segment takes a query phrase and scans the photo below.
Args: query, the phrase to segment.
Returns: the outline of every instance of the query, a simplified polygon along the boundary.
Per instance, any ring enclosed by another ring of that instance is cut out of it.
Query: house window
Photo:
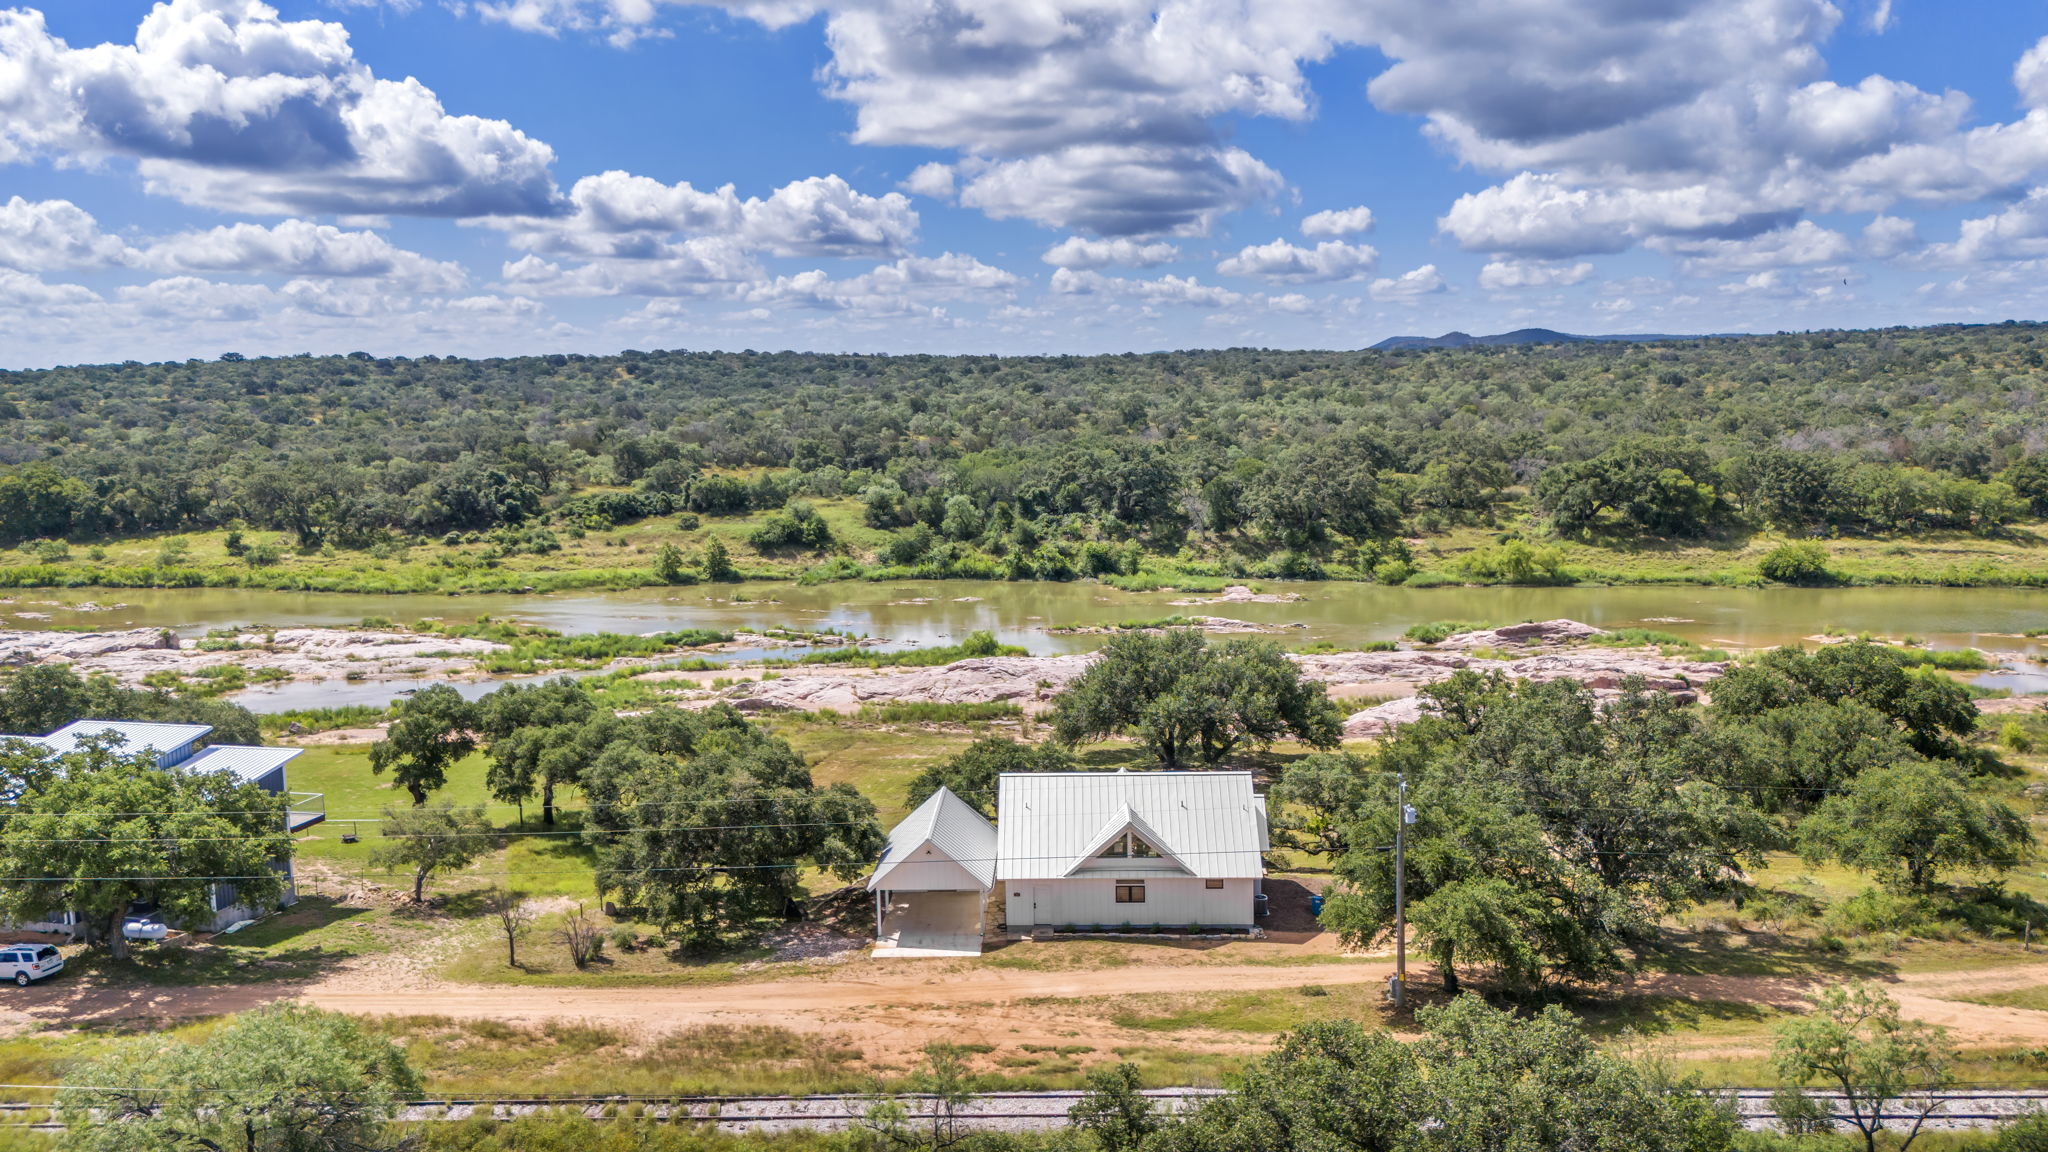
[[[1109,844],[1107,848],[1099,854],[1099,858],[1111,858],[1126,859],[1133,858],[1150,859],[1159,857],[1159,852],[1142,838],[1128,831],[1121,834]]]
[[[1115,888],[1115,902],[1121,904],[1146,903],[1145,885],[1141,882],[1136,883],[1118,883]]]
[[[1222,890],[1225,886],[1225,882],[1221,879],[1205,879],[1205,889],[1212,890]]]

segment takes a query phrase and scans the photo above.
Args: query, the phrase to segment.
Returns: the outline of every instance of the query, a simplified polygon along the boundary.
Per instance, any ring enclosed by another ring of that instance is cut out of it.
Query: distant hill
[[[1475,337],[1463,332],[1453,331],[1438,337],[1401,336],[1388,338],[1371,346],[1371,350],[1397,350],[1509,345],[1593,342],[1639,342],[1700,339],[1700,336],[1659,334],[1578,335],[1543,328],[1527,328],[1505,333]]]

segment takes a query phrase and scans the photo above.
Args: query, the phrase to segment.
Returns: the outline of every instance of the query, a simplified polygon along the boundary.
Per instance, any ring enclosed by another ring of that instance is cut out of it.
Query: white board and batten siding
[[[1002,775],[998,792],[997,871],[1008,929],[1014,934],[1040,927],[1085,926],[1252,927],[1264,874],[1263,853],[1270,847],[1265,804],[1248,772],[1024,773]]]
[[[1013,932],[1027,931],[1033,926],[1096,928],[1113,931],[1124,925],[1181,927],[1196,925],[1211,928],[1246,928],[1252,925],[1258,881],[1246,879],[1223,879],[1221,889],[1208,889],[1204,878],[1157,877],[1144,880],[1145,900],[1141,903],[1117,903],[1114,881],[1090,877],[1085,879],[1010,883],[1005,890],[1006,923]]]

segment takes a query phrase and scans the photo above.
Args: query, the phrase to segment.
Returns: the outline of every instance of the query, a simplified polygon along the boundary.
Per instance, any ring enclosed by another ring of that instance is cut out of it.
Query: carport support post
[[[886,893],[878,889],[875,896],[875,936],[878,944],[882,937]]]

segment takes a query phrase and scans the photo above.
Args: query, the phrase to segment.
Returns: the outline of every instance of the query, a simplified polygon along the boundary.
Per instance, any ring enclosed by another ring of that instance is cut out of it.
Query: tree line
[[[658,516],[776,515],[758,529],[760,547],[826,553],[839,545],[804,500],[858,498],[867,524],[893,532],[882,559],[905,568],[1056,579],[1132,570],[1138,557],[1191,547],[1236,552],[1281,574],[1302,574],[1321,559],[1400,565],[1381,542],[1529,513],[1556,533],[1668,538],[1761,527],[1797,534],[1996,532],[2048,512],[2048,426],[2041,415],[2042,332],[2017,324],[1614,344],[1386,352],[1288,352],[1258,349],[1087,357],[963,357],[671,352],[481,360],[339,357],[85,366],[0,375],[0,545],[65,541],[243,526],[285,534],[299,548],[384,549],[432,539],[484,540],[504,552],[560,547],[554,536]],[[256,543],[250,563],[277,559]]]
[[[1970,743],[1978,711],[1961,685],[1925,670],[1909,669],[1887,647],[1858,641],[1805,651],[1784,648],[1731,668],[1701,708],[1630,682],[1606,702],[1578,683],[1517,681],[1465,671],[1424,690],[1424,716],[1388,738],[1373,755],[1319,754],[1289,765],[1273,791],[1293,845],[1330,854],[1337,878],[1322,920],[1357,944],[1392,928],[1398,781],[1417,815],[1406,831],[1407,912],[1414,931],[1452,991],[1463,969],[1483,969],[1499,987],[1529,990],[1610,979],[1663,947],[1672,916],[1707,901],[1772,901],[1750,878],[1769,852],[1789,851],[1870,874],[1881,885],[1847,910],[1920,922],[1974,903],[1973,914],[2018,923],[2037,907],[1994,890],[1960,894],[1942,883],[1957,872],[1991,876],[2027,860],[2035,840],[2024,818],[1996,795],[1997,758]]]

